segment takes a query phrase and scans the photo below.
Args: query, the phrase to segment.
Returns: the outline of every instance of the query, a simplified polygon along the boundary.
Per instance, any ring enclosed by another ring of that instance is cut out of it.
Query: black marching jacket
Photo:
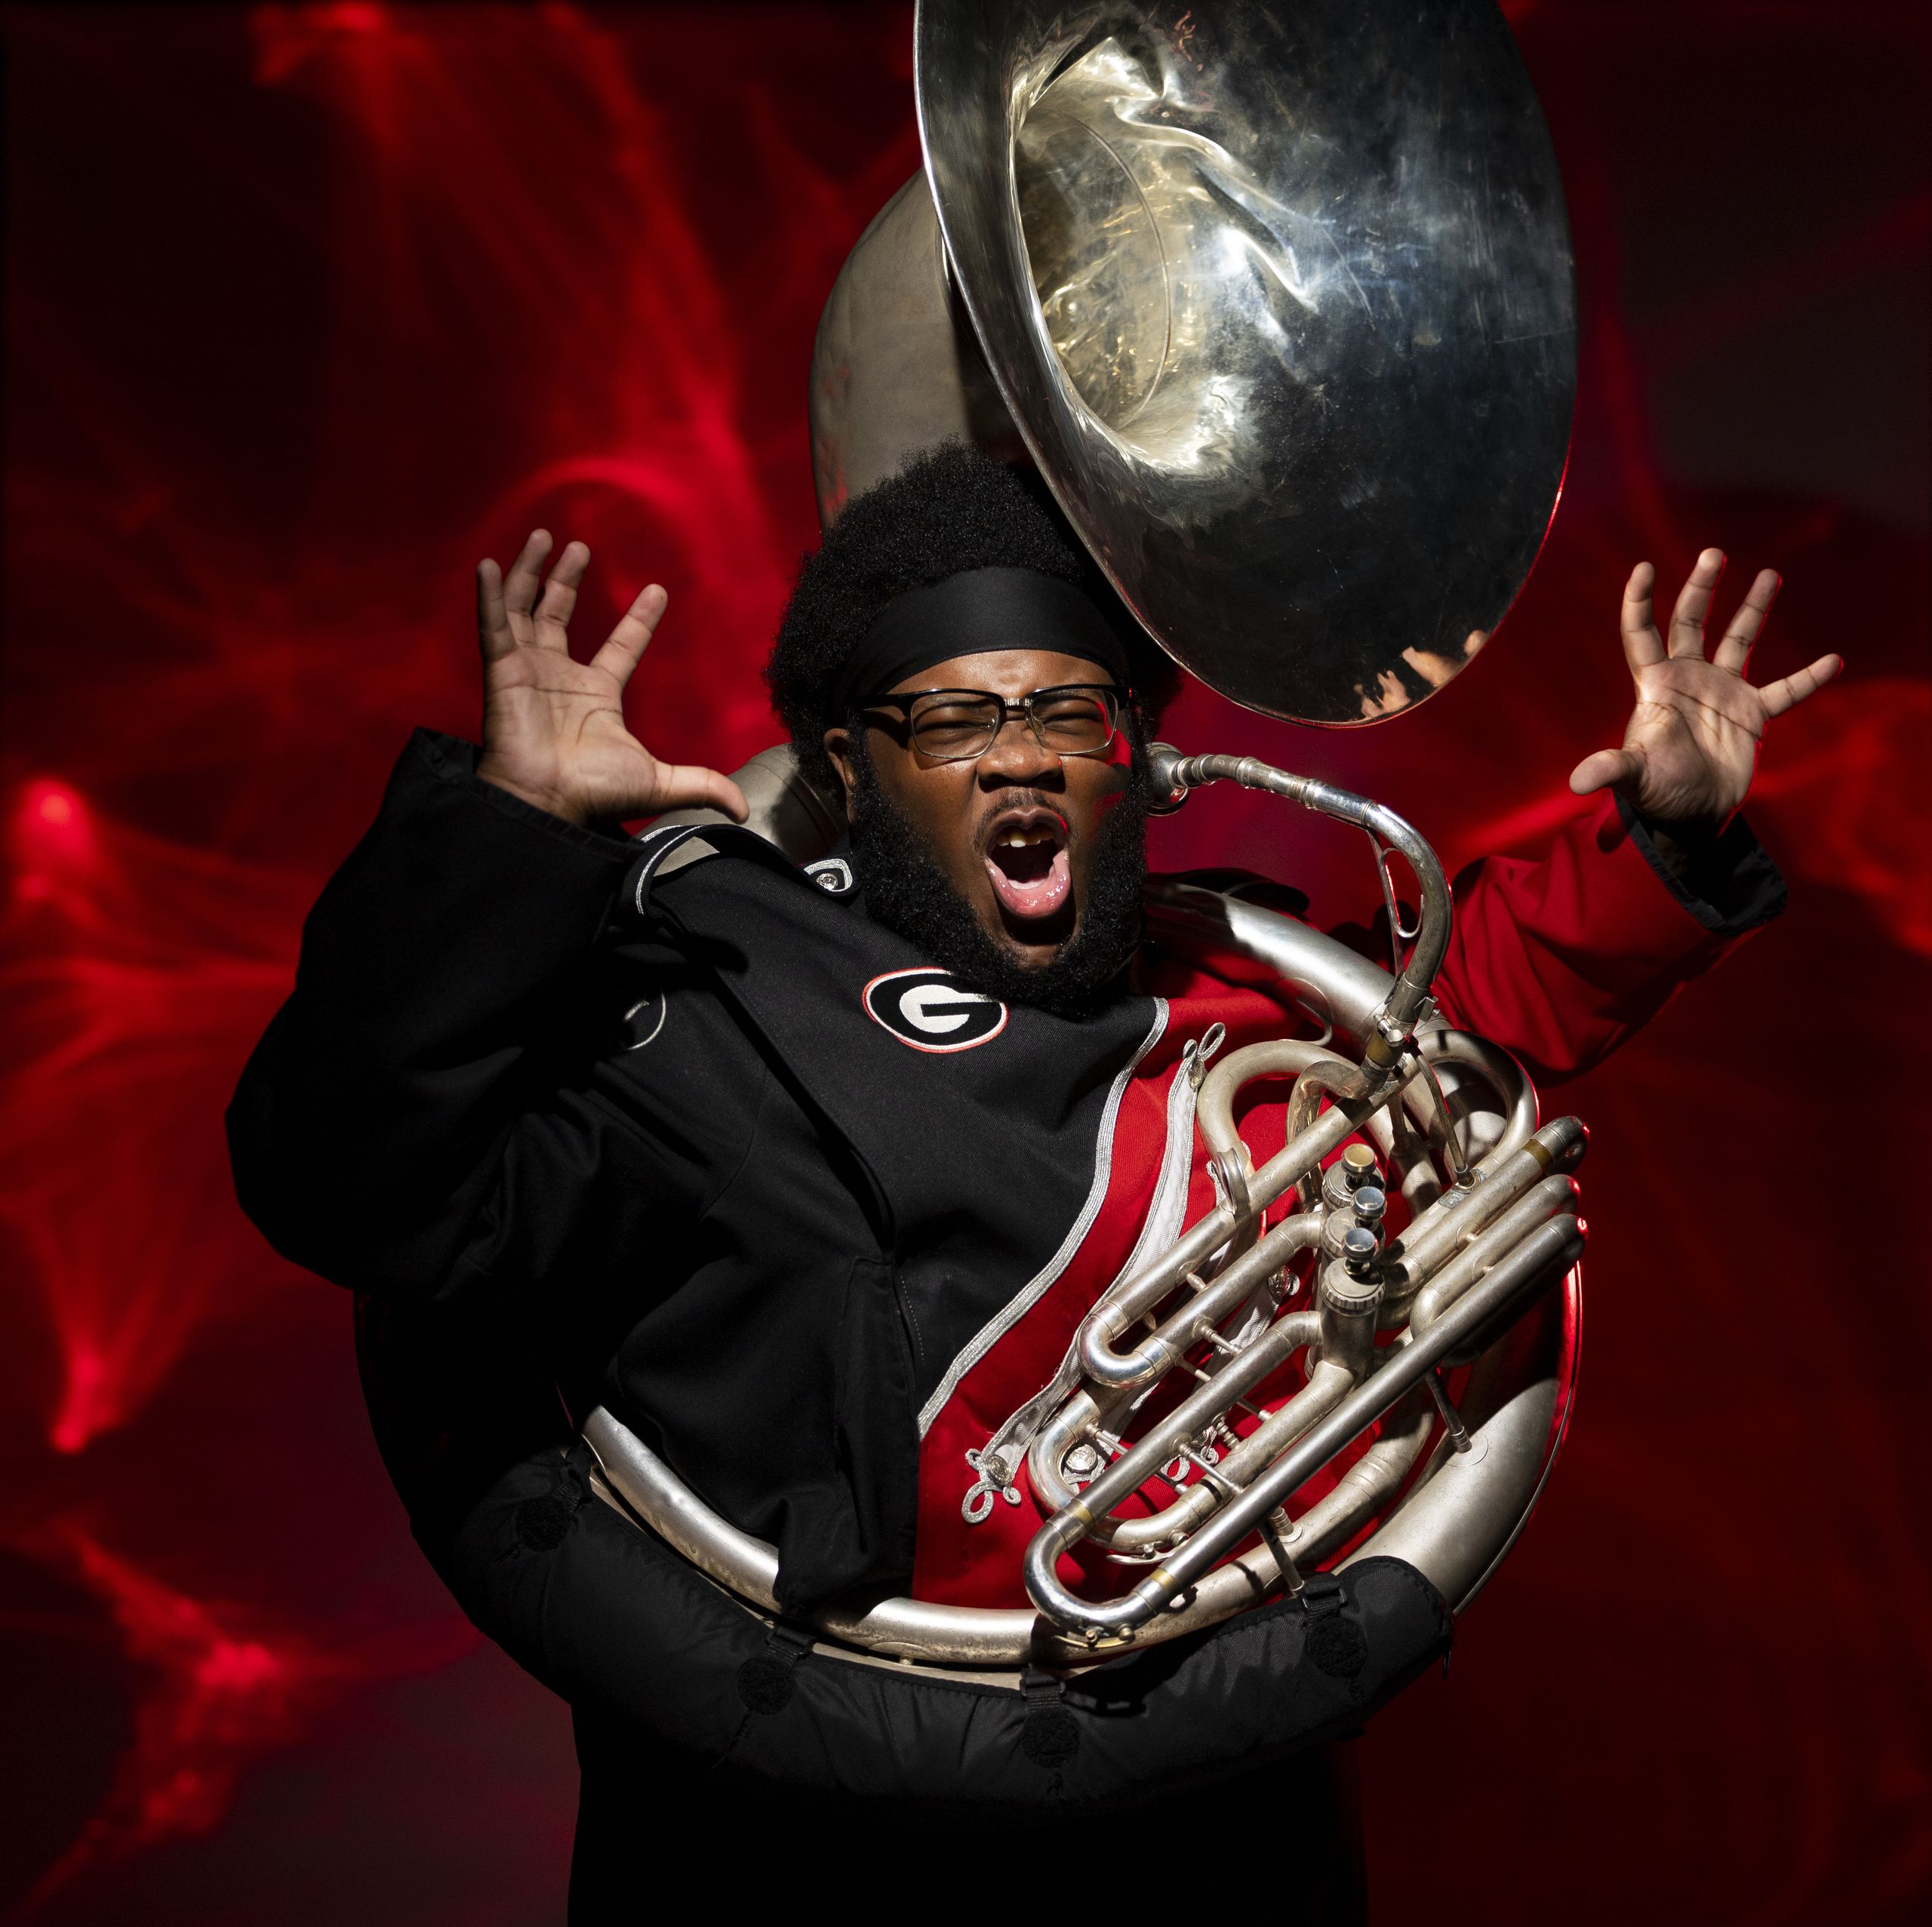
[[[285,1255],[370,1298],[435,1381],[401,1390],[425,1414],[437,1489],[405,1492],[420,1518],[561,1426],[555,1388],[575,1417],[606,1403],[719,1512],[780,1551],[781,1600],[798,1610],[867,1581],[905,1588],[913,1569],[921,1413],[972,1341],[1091,1219],[1122,1088],[1169,1020],[1162,999],[1130,994],[1081,1022],[1001,1005],[998,1048],[954,1050],[986,1014],[903,940],[870,920],[842,862],[800,871],[749,831],[706,831],[719,856],[656,874],[654,844],[568,824],[476,778],[472,745],[419,731],[398,763],[376,823],[326,889],[307,922],[294,991],[251,1059],[228,1117],[242,1205]],[[1740,820],[1689,889],[1609,811],[1537,865],[1496,862],[1459,881],[1457,934],[1437,988],[1448,1015],[1516,1050],[1543,1079],[1591,1062],[1782,903],[1782,884]]]
[[[912,1571],[918,1413],[947,1363],[1075,1216],[1089,1188],[1100,1109],[1149,1029],[1153,999],[1130,997],[1081,1022],[1014,1008],[1005,1049],[963,1053],[912,1092],[920,1056],[860,1011],[865,985],[924,960],[868,917],[842,864],[821,867],[814,882],[749,832],[707,831],[739,860],[692,862],[658,880],[636,842],[563,823],[474,776],[472,746],[420,732],[397,767],[377,824],[325,891],[306,924],[295,991],[250,1060],[228,1118],[242,1205],[285,1256],[398,1310],[437,1361],[440,1407],[500,1453],[558,1425],[552,1377],[577,1415],[606,1403],[724,1516],[780,1549],[783,1600],[800,1609],[869,1581],[905,1587]]]

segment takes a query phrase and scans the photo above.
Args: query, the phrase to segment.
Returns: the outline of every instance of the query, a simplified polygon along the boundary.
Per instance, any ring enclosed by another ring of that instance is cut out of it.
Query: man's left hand
[[[1638,564],[1624,592],[1621,624],[1623,647],[1638,696],[1621,748],[1598,751],[1583,760],[1570,776],[1570,787],[1580,795],[1614,785],[1623,791],[1637,813],[1651,822],[1722,828],[1747,794],[1764,727],[1832,680],[1843,668],[1842,658],[1831,653],[1778,681],[1756,688],[1744,678],[1749,655],[1781,585],[1771,570],[1760,572],[1711,658],[1705,656],[1705,623],[1727,560],[1721,552],[1708,549],[1701,554],[1672,610],[1667,646],[1656,625],[1653,604],[1655,572],[1648,562]]]

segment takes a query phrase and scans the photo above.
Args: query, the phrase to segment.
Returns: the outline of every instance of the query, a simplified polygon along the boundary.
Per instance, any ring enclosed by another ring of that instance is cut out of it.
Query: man
[[[418,1436],[392,1452],[424,1543],[472,1615],[574,1702],[585,1777],[573,1915],[616,1918],[651,1826],[771,1839],[779,1821],[754,1790],[786,1777],[801,1686],[862,1670],[785,1645],[707,1673],[709,1648],[764,1631],[606,1507],[586,1504],[583,1457],[558,1458],[553,1381],[574,1416],[606,1404],[729,1521],[777,1547],[780,1625],[867,1586],[967,1604],[1023,1604],[1018,1552],[1039,1521],[1008,1434],[1143,1231],[1157,1179],[1174,1160],[1192,1215],[1209,1184],[1171,1100],[1213,1025],[1239,1043],[1283,1033],[1294,1019],[1268,997],[1208,979],[1140,940],[1145,753],[1173,674],[1121,615],[1052,517],[1008,470],[952,447],[854,501],[801,573],[767,673],[804,772],[842,797],[849,841],[807,875],[743,832],[624,837],[610,825],[692,805],[745,816],[738,786],[714,770],[661,763],[626,727],[620,699],[666,603],[649,587],[587,663],[569,656],[566,627],[589,556],[534,533],[504,579],[485,561],[478,579],[485,693],[481,750],[420,733],[400,762],[377,824],[326,891],[307,926],[296,990],[251,1062],[229,1119],[242,1202],[282,1252],[365,1295],[395,1343],[371,1347],[381,1415],[383,1359],[401,1343],[421,1366],[404,1398]],[[1536,864],[1490,860],[1460,880],[1457,939],[1437,985],[1444,1014],[1512,1049],[1542,1078],[1593,1062],[1782,904],[1777,873],[1738,819],[1764,723],[1837,672],[1835,657],[1759,691],[1742,672],[1777,585],[1761,575],[1709,662],[1701,632],[1723,558],[1706,552],[1660,638],[1644,567],[1626,592],[1623,632],[1639,699],[1623,747],[1586,758],[1572,785],[1617,791]],[[1238,1760],[1303,1810],[1304,1875],[1338,1916],[1355,1879],[1346,1809],[1324,1754],[1285,1763],[1265,1716]],[[971,1775],[913,1741],[903,1786],[819,1758],[783,1840],[802,1853],[903,1793],[931,1820]],[[1078,1778],[1069,1750],[1028,1745],[1008,1781],[1048,1821]],[[1281,1143],[1283,1092],[1257,1089],[1242,1125],[1257,1158]]]

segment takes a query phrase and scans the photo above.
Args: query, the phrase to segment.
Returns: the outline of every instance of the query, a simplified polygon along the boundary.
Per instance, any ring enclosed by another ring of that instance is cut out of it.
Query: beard
[[[1146,874],[1145,830],[1150,789],[1143,753],[1136,746],[1127,788],[1096,833],[1088,887],[1075,933],[1043,966],[1026,967],[985,930],[972,908],[949,882],[922,834],[881,791],[861,736],[857,742],[851,844],[854,871],[871,915],[968,986],[1011,1005],[1035,1007],[1068,1019],[1089,1016],[1122,994],[1124,972],[1140,939],[1141,892]],[[1054,807],[1051,797],[1021,790],[1011,800]]]

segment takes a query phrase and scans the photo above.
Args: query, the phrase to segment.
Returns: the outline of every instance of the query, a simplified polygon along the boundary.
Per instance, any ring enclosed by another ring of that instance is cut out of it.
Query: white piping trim
[[[918,1433],[922,1439],[964,1377],[1058,1279],[1080,1247],[1103,1204],[1110,1178],[1114,1135],[1118,1109],[1134,1073],[1163,1035],[1168,1022],[1169,1007],[1166,999],[1156,997],[1152,1025],[1136,1053],[1114,1080],[1105,1106],[1097,1142],[1094,1179],[1084,1206],[1056,1253],[1044,1268],[979,1332],[959,1353],[918,1415]]]
[[[662,863],[676,848],[699,836],[706,825],[654,825],[634,841],[645,855],[637,868],[632,889],[633,908],[641,917],[646,914],[645,893]]]
[[[1176,1241],[1184,1222],[1194,1162],[1194,1123],[1198,1087],[1189,1062],[1178,1065],[1171,1083],[1167,1108],[1167,1137],[1163,1157],[1146,1223],[1132,1251],[1102,1302],[1137,1271],[1151,1251]]]
[[[1189,1044],[1173,1074],[1167,1105],[1165,1143],[1146,1219],[1131,1253],[1096,1303],[1094,1310],[1113,1297],[1153,1252],[1174,1242],[1183,1225],[1192,1171],[1195,1116],[1198,1086],[1194,1072],[1198,1042]],[[983,1477],[1011,1483],[1046,1416],[1076,1388],[1082,1376],[1077,1332],[1052,1381],[1011,1414],[976,1455]]]

